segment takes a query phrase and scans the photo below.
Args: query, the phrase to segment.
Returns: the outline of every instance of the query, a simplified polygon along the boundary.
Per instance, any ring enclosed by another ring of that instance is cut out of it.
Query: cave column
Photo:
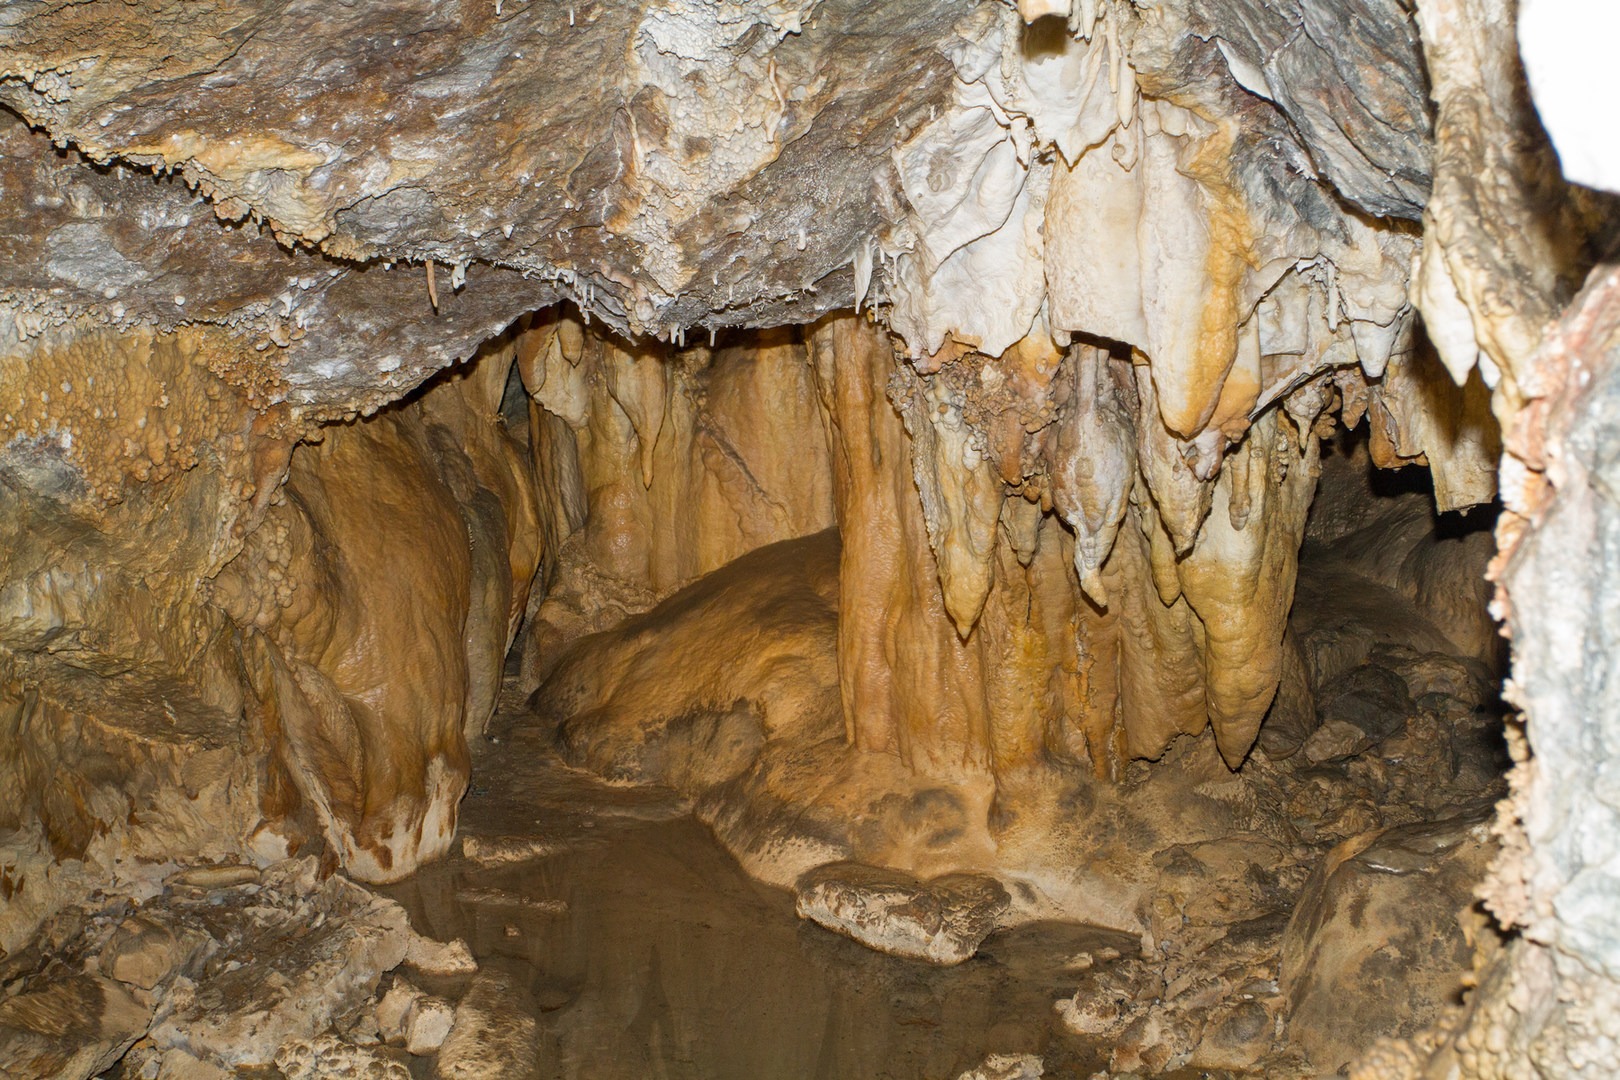
[[[947,774],[988,767],[991,731],[979,634],[963,640],[946,611],[913,473],[909,435],[886,393],[897,360],[888,333],[858,316],[838,316],[822,321],[808,339],[833,457],[837,521],[842,535],[838,661],[847,737],[862,750],[897,753],[914,770]]]

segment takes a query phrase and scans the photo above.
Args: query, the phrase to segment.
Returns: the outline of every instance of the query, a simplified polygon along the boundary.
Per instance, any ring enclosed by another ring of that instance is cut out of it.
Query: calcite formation
[[[1221,921],[1178,888],[1229,884],[1253,867],[1219,845],[1252,834],[1282,853],[1408,822],[1404,810],[1490,789],[1475,737],[1501,657],[1478,580],[1482,542],[1437,536],[1427,508],[1357,518],[1358,491],[1318,500],[1327,457],[1428,470],[1439,512],[1502,502],[1494,609],[1515,636],[1516,777],[1485,899],[1518,941],[1487,957],[1468,1010],[1382,1051],[1419,1074],[1597,1076],[1620,978],[1608,839],[1608,499],[1614,149],[1572,115],[1544,5],[1510,0],[892,0],[382,0],[370,4],[19,0],[0,18],[0,959],[22,955],[52,913],[183,859],[266,865],[318,854],[360,881],[393,882],[449,850],[477,745],[505,687],[524,693],[578,763],[682,791],[752,873],[786,886],[823,864],[855,860],[925,883],[959,871],[1008,881],[1011,917],[1082,916],[1142,935],[1172,966]],[[1211,1012],[1190,970],[1161,984],[1190,1018],[1147,1066],[1253,1067],[1279,995]],[[488,978],[463,1003],[440,1058],[447,1076],[501,1044],[532,1057],[533,1030],[495,1031]],[[87,971],[52,993],[111,1001],[84,1061],[118,1056],[134,1015]],[[1134,1068],[1170,1019],[1124,1011],[1119,1068]],[[1232,942],[1221,960],[1239,984],[1276,958]],[[297,1073],[347,1049],[305,1040],[282,1067]],[[1451,772],[1426,796],[1411,762]]]

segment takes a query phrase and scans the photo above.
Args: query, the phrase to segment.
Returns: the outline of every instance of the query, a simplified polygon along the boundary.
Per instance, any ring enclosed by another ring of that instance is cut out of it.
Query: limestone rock
[[[526,989],[507,973],[486,970],[477,974],[455,1010],[454,1023],[438,1054],[435,1076],[445,1080],[535,1080],[540,1070],[540,1046],[535,1016],[537,1011]]]
[[[1198,1044],[1190,1056],[1190,1064],[1203,1069],[1222,1069],[1237,1072],[1248,1069],[1272,1049],[1276,1033],[1276,1015],[1258,1000],[1241,998],[1237,1000],[1223,1002],[1211,1011]]]
[[[370,1049],[346,1042],[330,1033],[309,1038],[301,1037],[292,1039],[283,1044],[274,1055],[274,1065],[287,1080],[408,1080],[411,1072],[403,1063],[380,1055]]]
[[[453,1006],[441,998],[427,994],[404,979],[396,977],[391,987],[376,1004],[373,1010],[378,1035],[383,1041],[402,1045],[412,1055],[425,1056],[437,1051],[450,1031],[454,1013]]]
[[[0,1074],[20,1080],[86,1080],[107,1070],[146,1031],[153,1011],[133,998],[127,990],[111,980],[92,976],[73,976],[0,1000]]]
[[[1130,1026],[1144,1015],[1151,1006],[1152,989],[1135,977],[1134,970],[1109,967],[1099,971],[1071,996],[1055,1002],[1055,1010],[1066,1029],[1078,1035],[1096,1037],[1111,1044]]]
[[[136,916],[123,923],[103,951],[100,960],[101,971],[120,981],[145,990],[151,990],[172,974],[183,969],[207,947],[207,938],[194,930],[179,936],[167,926]]]
[[[559,847],[556,842],[533,837],[513,836],[497,836],[491,837],[463,836],[461,844],[462,855],[469,860],[484,866],[498,866],[540,859],[558,853]]]
[[[1431,166],[1427,148],[1423,64],[1415,29],[1395,0],[1362,0],[1333,14],[1313,3],[1242,0],[1232,4],[1197,6],[1194,21],[1206,35],[1215,35],[1234,77],[1253,93],[1272,99],[1305,133],[1310,155],[1343,195],[1371,214],[1416,217],[1427,197]],[[1335,18],[1353,19],[1360,32],[1346,36]]]
[[[1319,717],[1324,727],[1331,724],[1346,724],[1360,729],[1373,742],[1399,731],[1411,714],[1413,706],[1407,683],[1398,673],[1376,664],[1364,664],[1327,684],[1322,690],[1318,705]]]
[[[963,1073],[957,1080],[1038,1080],[1045,1075],[1043,1060],[1034,1054],[992,1054],[978,1067]]]
[[[162,1055],[158,1062],[155,1080],[228,1080],[231,1074],[224,1068],[194,1056],[180,1048],[171,1048]]]
[[[252,894],[218,899],[241,911],[240,922],[193,979],[171,989],[165,1014],[149,1037],[158,1048],[179,1047],[222,1066],[258,1066],[270,1063],[287,1046],[302,1039],[295,1060],[313,1062],[325,1052],[308,1043],[339,1017],[357,1010],[369,1000],[382,974],[402,962],[413,937],[403,910],[337,876],[317,883],[312,859],[278,866],[265,876],[270,887]],[[205,896],[196,903],[206,911],[210,905]]]
[[[190,867],[180,870],[166,880],[166,884],[204,890],[224,889],[261,883],[262,877],[259,868],[248,865],[221,864]]]
[[[98,25],[99,78],[77,82],[69,101],[35,93],[24,78],[6,100],[100,161],[137,159],[187,174],[233,221],[252,214],[289,242],[317,245],[341,259],[399,260],[392,272],[329,276],[323,259],[282,257],[267,236],[259,245],[275,273],[225,304],[244,322],[272,307],[294,277],[292,302],[315,335],[293,343],[292,381],[310,398],[332,398],[315,383],[361,389],[392,356],[404,386],[475,350],[480,340],[565,292],[618,330],[665,336],[730,307],[721,324],[780,325],[852,303],[852,253],[882,225],[881,202],[869,197],[898,130],[916,128],[948,100],[952,71],[943,53],[967,0],[917,8],[838,1],[809,20],[793,5],[748,3],[731,12],[687,2],[646,15],[639,4],[619,0],[581,12],[553,4],[496,13],[492,3],[465,21],[408,5],[350,13],[311,3],[258,12],[245,23],[223,18],[163,38],[164,72],[139,74],[151,11]],[[40,10],[0,38],[10,71],[53,69],[79,32],[77,21]],[[376,324],[387,340],[329,334],[357,313],[386,307],[389,293],[409,315]],[[304,94],[334,62],[367,72],[347,93]],[[265,86],[267,104],[252,106],[217,89],[221,80]],[[177,127],[157,119],[180,97],[193,101],[192,119]],[[437,306],[429,301],[425,266],[438,264]],[[212,226],[213,211],[199,199],[189,203],[198,223]],[[451,118],[441,105],[456,94],[467,106]],[[227,40],[241,47],[226,53],[200,43]],[[374,294],[356,303],[338,298],[356,289]],[[127,308],[139,318],[145,296],[131,296]],[[512,124],[522,140],[496,136]]]
[[[423,991],[403,979],[396,979],[390,988],[379,1000],[373,1010],[379,1034],[384,1041],[397,1042],[405,1039],[408,1018],[415,1005],[426,997]]]
[[[1333,850],[1306,886],[1283,939],[1281,986],[1290,1003],[1289,1029],[1320,1069],[1337,1069],[1370,1045],[1372,1034],[1409,1034],[1436,1020],[1444,1008],[1457,1000],[1471,952],[1460,920],[1494,847],[1485,824],[1476,816],[1426,825],[1405,826],[1348,840]]]
[[[453,1006],[442,998],[424,997],[413,1003],[406,1018],[404,1041],[406,1049],[413,1055],[424,1056],[437,1052],[444,1043],[452,1027],[455,1015]]]
[[[860,864],[846,863],[821,866],[802,877],[796,887],[798,915],[886,953],[946,965],[959,963],[971,957],[985,937],[995,930],[1010,902],[1007,892],[996,880],[982,874],[950,874],[924,882],[900,872]]]
[[[1322,724],[1306,739],[1301,748],[1301,752],[1306,759],[1314,764],[1339,761],[1355,756],[1374,744],[1363,727],[1341,720],[1334,720]]]
[[[457,939],[447,942],[441,942],[418,934],[413,936],[407,948],[404,962],[419,972],[432,975],[466,975],[477,971],[478,965],[465,940]]]

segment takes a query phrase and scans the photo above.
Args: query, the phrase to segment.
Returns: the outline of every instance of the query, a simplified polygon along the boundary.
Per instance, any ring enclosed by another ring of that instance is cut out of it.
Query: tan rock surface
[[[1074,1016],[1118,1036],[1116,1069],[1273,1067],[1275,927],[1239,942],[1225,929],[1278,916],[1319,847],[1382,827],[1405,827],[1493,784],[1499,642],[1485,607],[1485,533],[1432,515],[1503,500],[1494,603],[1518,642],[1511,700],[1529,714],[1487,899],[1523,940],[1490,959],[1469,1012],[1382,1054],[1461,1075],[1590,1075],[1615,1035],[1604,1011],[1619,980],[1607,729],[1612,272],[1578,286],[1620,232],[1613,202],[1564,182],[1520,69],[1512,0],[1084,0],[480,3],[65,4],[22,0],[0,25],[0,404],[0,962],[20,978],[95,888],[117,887],[133,906],[172,891],[265,888],[259,870],[296,854],[383,883],[447,853],[509,654],[574,760],[619,780],[674,786],[754,874],[785,885],[819,864],[853,860],[930,881],[960,871],[1001,880],[1013,919],[1065,913],[1142,935],[1149,953],[1124,999]],[[131,907],[97,925],[100,973],[166,995],[219,958]],[[278,1047],[234,1027],[215,1038],[308,1074],[398,1066],[340,1034],[300,1030],[270,1001]],[[491,974],[468,996],[439,1066],[488,1072],[485,1036],[532,1060],[533,1031],[498,1032],[480,1002],[505,992]],[[1332,431],[1365,423],[1372,465],[1428,468],[1431,490],[1385,502],[1330,475],[1365,463]],[[345,938],[367,974],[332,993],[357,1005],[387,957]],[[95,1065],[123,1041],[90,1031],[61,1061]],[[1265,890],[1247,884],[1240,842],[1281,867]],[[215,863],[207,875],[171,877],[178,859]]]
[[[1472,949],[1467,930],[1473,891],[1494,851],[1485,821],[1475,819],[1403,827],[1347,840],[1332,850],[1307,883],[1282,940],[1281,988],[1289,997],[1291,1033],[1323,1071],[1335,1071],[1367,1049],[1372,1035],[1395,1039],[1433,1024],[1459,996],[1458,974],[1468,967]]]
[[[152,1012],[116,982],[91,976],[81,976],[52,984],[42,989],[13,996],[0,1003],[0,1071],[19,1080],[87,1080],[112,1066],[151,1023]]]

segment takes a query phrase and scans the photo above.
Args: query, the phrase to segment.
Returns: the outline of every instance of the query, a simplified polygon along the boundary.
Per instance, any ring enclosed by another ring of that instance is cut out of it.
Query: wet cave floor
[[[474,763],[474,785],[462,806],[457,854],[384,891],[407,907],[417,930],[442,940],[464,938],[484,969],[502,972],[515,990],[509,1008],[534,1014],[540,1034],[538,1078],[561,1080],[953,1080],[994,1054],[1038,1054],[1048,1077],[1088,1077],[1106,1064],[1108,1050],[1063,1031],[1053,1001],[1073,994],[1081,967],[1139,947],[1130,935],[1077,924],[1033,924],[998,932],[967,963],[943,969],[878,954],[795,916],[792,895],[751,880],[672,792],[613,786],[563,764],[533,718],[502,713]],[[454,997],[463,987],[426,980],[423,988]]]

